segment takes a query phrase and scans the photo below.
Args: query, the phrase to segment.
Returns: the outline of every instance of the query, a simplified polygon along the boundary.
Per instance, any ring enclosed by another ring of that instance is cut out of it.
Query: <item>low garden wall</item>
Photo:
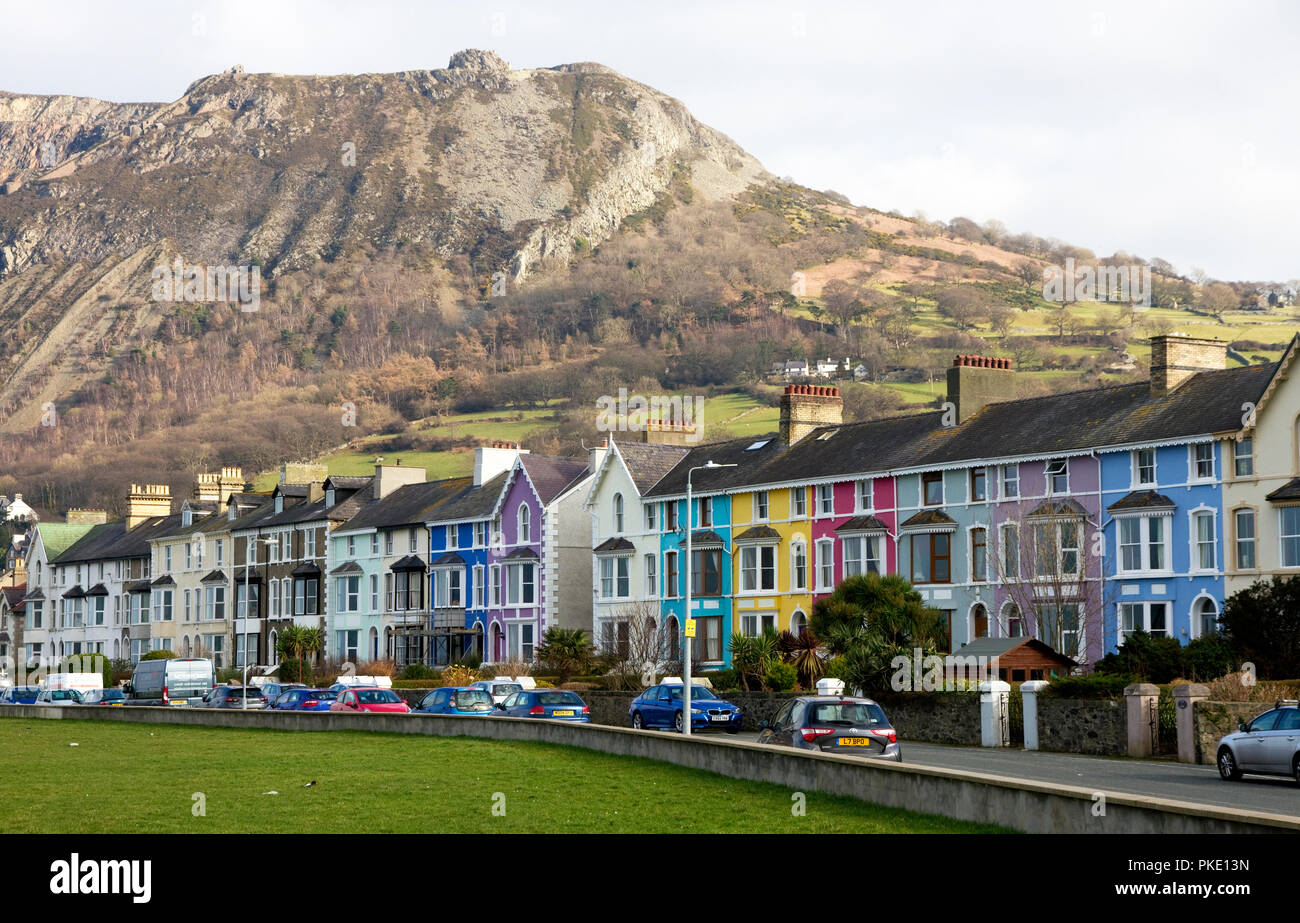
[[[1197,701],[1193,706],[1194,743],[1196,748],[1196,762],[1211,764],[1215,762],[1218,741],[1225,735],[1237,731],[1239,721],[1247,721],[1270,709],[1272,703],[1259,703]]]
[[[1039,727],[1039,746],[1040,750],[1107,756],[1122,756],[1128,753],[1126,704],[1124,700],[1059,699],[1040,695],[1037,702]]]

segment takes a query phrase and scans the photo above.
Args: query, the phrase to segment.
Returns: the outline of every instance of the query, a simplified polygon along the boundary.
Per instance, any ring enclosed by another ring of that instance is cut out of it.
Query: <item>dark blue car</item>
[[[484,717],[491,716],[495,710],[491,694],[484,690],[465,687],[442,687],[431,691],[412,709],[412,713],[452,715],[462,715]]]
[[[328,689],[293,688],[286,691],[276,698],[271,706],[273,710],[317,711],[329,711],[337,698],[337,693]]]
[[[683,710],[684,683],[670,682],[651,687],[639,695],[629,706],[629,716],[633,728],[671,728],[680,732],[684,727]],[[717,697],[716,693],[704,686],[691,684],[691,731],[725,730],[729,733],[737,733],[741,728],[743,713],[738,707]]]
[[[0,705],[30,705],[34,704],[40,691],[39,686],[11,686],[5,688],[0,694]]]
[[[590,723],[590,709],[575,692],[551,689],[537,689],[513,693],[496,706],[498,717],[543,718],[581,723]]]

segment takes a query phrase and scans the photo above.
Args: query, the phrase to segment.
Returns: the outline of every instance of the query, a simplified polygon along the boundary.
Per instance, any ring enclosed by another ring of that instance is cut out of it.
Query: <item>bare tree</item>
[[[1004,637],[1013,634],[1017,627],[1058,651],[1082,663],[1087,662],[1087,644],[1102,637],[1106,599],[1100,556],[1104,549],[1098,525],[1084,508],[1069,497],[1017,502],[1009,515],[997,520],[988,542],[989,572],[1006,593],[1006,599],[995,617]]]

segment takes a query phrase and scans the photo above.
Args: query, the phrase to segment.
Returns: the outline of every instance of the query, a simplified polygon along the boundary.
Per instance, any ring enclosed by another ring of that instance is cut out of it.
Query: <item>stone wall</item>
[[[1211,764],[1215,762],[1218,741],[1225,735],[1237,731],[1239,721],[1248,721],[1270,709],[1273,704],[1256,702],[1251,703],[1199,701],[1194,703],[1193,719],[1194,729],[1194,742],[1196,749],[1196,762]]]
[[[1037,701],[1040,750],[1096,755],[1115,756],[1127,755],[1127,712],[1124,700],[1083,700],[1059,699],[1040,695]]]

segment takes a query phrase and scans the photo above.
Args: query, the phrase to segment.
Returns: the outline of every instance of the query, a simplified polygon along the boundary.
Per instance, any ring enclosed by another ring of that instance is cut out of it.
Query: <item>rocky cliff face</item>
[[[0,328],[13,332],[0,343],[0,431],[31,426],[42,401],[97,374],[94,358],[143,344],[159,321],[160,307],[149,300],[149,275],[162,252],[199,265],[258,265],[271,286],[278,275],[376,248],[422,244],[443,260],[466,259],[479,278],[503,271],[518,282],[540,264],[564,265],[577,248],[605,241],[625,219],[687,184],[703,200],[727,199],[767,177],[759,164],[728,138],[696,121],[681,103],[595,63],[515,71],[493,52],[470,50],[455,54],[446,69],[345,76],[246,75],[240,67],[198,80],[174,103],[115,104],[79,98],[0,95]]]

